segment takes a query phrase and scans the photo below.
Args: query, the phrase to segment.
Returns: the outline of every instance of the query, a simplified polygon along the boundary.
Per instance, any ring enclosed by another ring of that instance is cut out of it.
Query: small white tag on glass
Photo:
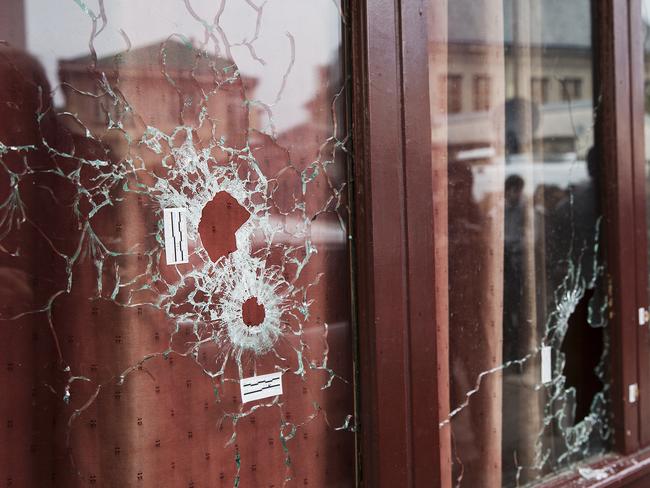
[[[636,403],[638,399],[639,395],[639,388],[637,383],[635,383],[628,386],[628,402],[631,404]]]
[[[241,379],[240,384],[242,403],[245,403],[256,400],[283,394],[282,385],[282,372],[267,374]]]
[[[552,348],[549,346],[543,346],[541,350],[541,380],[542,384],[546,384],[552,382]]]
[[[187,211],[183,208],[164,208],[164,235],[166,259],[166,263],[169,265],[185,263],[189,263],[188,248],[187,225]]]

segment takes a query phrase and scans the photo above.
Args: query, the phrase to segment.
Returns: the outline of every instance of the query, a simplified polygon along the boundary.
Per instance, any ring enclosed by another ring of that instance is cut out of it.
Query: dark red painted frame
[[[635,240],[636,248],[635,260],[637,305],[647,310],[649,305],[648,284],[648,248],[647,219],[646,208],[647,200],[650,196],[646,194],[645,141],[645,104],[644,47],[641,0],[630,0],[629,30],[630,36],[631,126],[632,146],[632,164],[634,183]],[[650,324],[646,324],[638,329],[638,371],[640,390],[639,420],[640,426],[640,442],[643,447],[650,445]],[[648,412],[644,417],[643,412]]]
[[[360,413],[360,484],[367,487],[407,487],[440,486],[440,464],[436,459],[442,450],[439,442],[435,306],[435,272],[433,260],[433,201],[426,63],[416,61],[426,59],[426,18],[423,14],[426,1],[418,0],[401,3],[395,0],[351,1],[352,28],[353,103],[355,148],[355,195],[358,286]],[[404,95],[410,89],[418,90],[419,98]]]
[[[637,353],[636,355],[638,324],[635,263],[635,228],[634,199],[630,190],[634,184],[631,162],[632,150],[630,100],[631,95],[629,43],[629,1],[606,0],[594,2],[594,16],[595,80],[598,92],[596,119],[596,139],[603,169],[602,190],[604,196],[603,223],[610,305],[610,322],[613,420],[616,450],[627,455],[639,449],[638,426],[638,403],[628,402],[628,386],[637,383]]]

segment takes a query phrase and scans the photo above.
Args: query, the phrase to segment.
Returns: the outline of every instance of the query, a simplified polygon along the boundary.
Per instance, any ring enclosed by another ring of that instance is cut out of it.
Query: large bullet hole
[[[202,211],[201,220],[198,228],[201,241],[211,260],[215,262],[220,258],[233,252],[237,249],[235,233],[248,219],[250,215],[248,211],[240,205],[238,201],[230,194],[222,191],[216,194],[212,200],[206,204]]]
[[[594,290],[587,290],[584,296],[577,305],[568,322],[568,329],[562,345],[562,351],[565,355],[566,360],[563,373],[566,378],[566,387],[576,389],[575,423],[582,421],[590,413],[594,396],[602,390],[603,386],[600,379],[596,373],[596,369],[601,359],[605,345],[605,329],[592,327],[588,324],[589,302],[594,295]]]
[[[265,309],[263,305],[261,305],[255,297],[251,297],[244,302],[242,306],[242,310],[243,320],[245,324],[252,327],[262,324],[265,318]]]

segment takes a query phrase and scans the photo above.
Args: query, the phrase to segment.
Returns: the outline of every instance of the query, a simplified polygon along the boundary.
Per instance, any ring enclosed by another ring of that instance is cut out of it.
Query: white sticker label
[[[640,326],[645,325],[646,321],[647,314],[647,310],[644,308],[639,308],[638,311],[638,322]]]
[[[278,372],[269,374],[245,378],[240,381],[240,387],[241,391],[242,403],[246,403],[252,401],[264,398],[280,395],[283,393],[282,386],[282,372]]]
[[[543,346],[541,352],[541,380],[542,384],[546,384],[552,382],[552,348],[549,346]]]
[[[188,250],[187,227],[187,213],[186,209],[180,208],[164,208],[164,235],[166,258],[166,264],[171,265],[189,262]]]
[[[632,403],[636,403],[637,399],[638,401],[639,391],[638,384],[635,383],[628,386],[628,402],[632,404]]]

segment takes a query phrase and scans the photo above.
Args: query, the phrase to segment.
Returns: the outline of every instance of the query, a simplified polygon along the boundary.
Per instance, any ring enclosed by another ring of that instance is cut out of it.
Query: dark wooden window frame
[[[435,203],[437,190],[436,166],[445,162],[432,158],[429,91],[427,13],[432,4],[445,10],[446,0],[350,0],[350,13],[354,158],[355,239],[358,334],[359,485],[366,487],[450,487],[450,434],[437,426],[448,410],[448,367],[446,303],[436,284],[444,285],[444,277],[434,264],[434,254],[446,228],[446,215],[438,215]],[[613,415],[615,430],[614,452],[594,462],[592,467],[608,467],[613,474],[605,481],[589,482],[570,472],[539,485],[546,487],[649,487],[650,479],[650,328],[637,326],[637,309],[648,306],[647,285],[648,277],[645,194],[643,47],[640,0],[601,0],[594,3],[595,80],[599,87],[597,136],[603,157],[606,255],[611,304],[612,374]],[[637,403],[628,403],[628,385],[638,382],[642,396]],[[446,19],[433,19],[437,29],[446,31]]]
[[[438,375],[445,377],[446,371],[437,371],[437,334],[444,334],[435,324],[435,270],[432,257],[434,247],[433,176],[431,171],[427,36],[425,1],[357,0],[350,2],[352,21],[353,123],[355,170],[356,250],[358,275],[360,458],[360,485],[367,487],[420,487],[441,485],[440,460],[447,448],[441,445],[438,425]]]

